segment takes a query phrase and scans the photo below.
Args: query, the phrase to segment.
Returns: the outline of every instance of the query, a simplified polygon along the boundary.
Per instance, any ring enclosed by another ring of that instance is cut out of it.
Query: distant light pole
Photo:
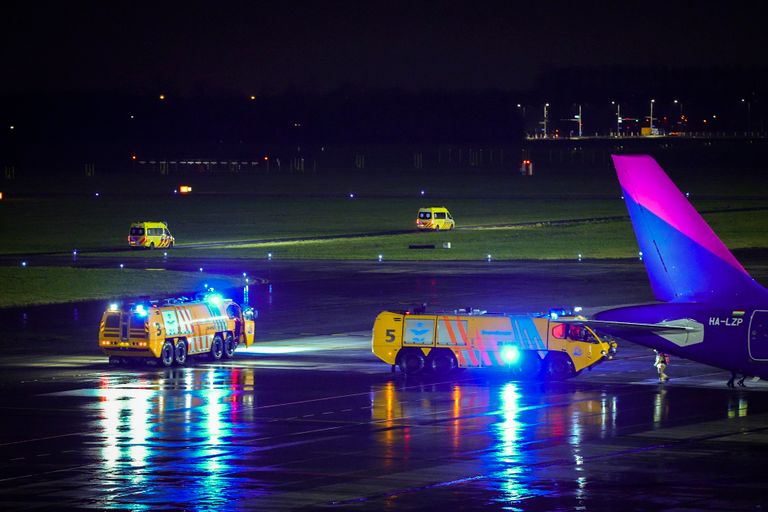
[[[582,127],[583,129],[582,121],[583,123],[582,114],[582,108],[581,104],[579,104],[578,125],[579,138],[580,137],[582,137],[583,133]]]
[[[741,102],[746,104],[747,110],[747,127],[746,132],[749,133],[751,129],[751,106],[750,101],[749,101],[745,99],[741,99]]]
[[[522,121],[524,132],[526,129],[526,107],[520,103],[517,103],[517,108],[521,109],[522,115]]]
[[[620,103],[613,101],[611,103],[612,105],[616,105],[617,108],[616,113],[616,120],[617,136],[620,136],[621,130],[621,125],[622,121],[620,107]]]
[[[679,105],[679,116],[676,124],[680,126],[682,129],[683,123],[683,103],[677,99],[674,99],[673,102],[674,104]]]
[[[545,139],[547,135],[548,111],[549,103],[545,103],[544,106],[543,130]]]
[[[655,99],[651,99],[650,102],[650,110],[649,123],[651,134],[653,134],[653,106],[655,102]]]

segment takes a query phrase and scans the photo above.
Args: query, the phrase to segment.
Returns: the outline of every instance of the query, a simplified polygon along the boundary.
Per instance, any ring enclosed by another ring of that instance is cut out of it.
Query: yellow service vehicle
[[[432,230],[436,231],[445,230],[451,230],[455,228],[455,222],[447,208],[443,207],[436,207],[428,207],[420,208],[417,215],[416,225],[419,230]]]
[[[170,233],[166,222],[152,221],[142,221],[131,224],[128,237],[128,243],[130,247],[135,248],[143,247],[151,249],[158,248],[172,248],[175,242],[175,238]]]
[[[99,331],[99,346],[113,364],[126,363],[132,360],[155,360],[167,367],[173,364],[184,365],[189,355],[208,355],[213,360],[233,357],[237,346],[242,343],[249,347],[253,342],[255,329],[255,311],[249,308],[244,309],[236,302],[223,298],[218,294],[209,294],[200,300],[191,300],[183,298],[135,303],[122,308],[112,303],[103,314]]]
[[[372,334],[372,351],[380,359],[407,374],[415,374],[426,370],[444,374],[458,368],[485,367],[507,368],[518,378],[535,378],[566,379],[604,360],[612,358],[616,350],[616,341],[600,338],[589,327],[562,323],[577,317],[564,317],[561,322],[556,321],[557,315],[522,315],[488,314],[476,310],[468,312],[462,310],[457,314],[415,314],[385,311],[377,315]]]

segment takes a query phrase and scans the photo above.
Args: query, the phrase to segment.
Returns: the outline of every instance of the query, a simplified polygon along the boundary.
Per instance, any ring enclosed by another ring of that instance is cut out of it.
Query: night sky
[[[740,68],[765,67],[764,49],[768,46],[768,34],[750,4],[738,2],[540,2],[372,2],[192,2],[161,6],[139,2],[26,2],[3,2],[0,12],[1,94],[91,92],[138,94],[163,92],[190,96],[232,94],[321,93],[345,86],[368,88],[399,88],[412,91],[481,89],[524,90],[533,88],[541,71],[554,68],[603,66],[693,68],[729,67]]]

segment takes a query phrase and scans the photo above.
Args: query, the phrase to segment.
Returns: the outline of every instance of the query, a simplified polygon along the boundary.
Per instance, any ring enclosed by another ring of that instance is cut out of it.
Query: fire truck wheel
[[[435,227],[435,231],[438,232],[440,231],[440,226],[438,225],[436,226]]]
[[[224,342],[224,352],[223,354],[225,358],[230,358],[234,357],[235,352],[237,344],[236,343],[233,336],[231,334],[227,336]]]
[[[224,348],[224,343],[222,338],[220,335],[216,335],[213,339],[210,352],[210,356],[212,360],[216,361],[220,360],[223,354]]]
[[[155,246],[154,242],[151,242],[149,246],[149,249],[152,250],[156,247]]]
[[[515,376],[519,379],[527,380],[539,377],[542,368],[541,359],[536,353],[522,353],[518,362],[514,369]]]
[[[161,350],[160,361],[164,367],[169,367],[173,364],[174,358],[174,349],[173,345],[171,341],[167,340],[163,345]]]
[[[426,364],[426,359],[422,352],[418,350],[411,350],[404,353],[400,356],[398,364],[402,372],[408,375],[416,374],[422,371]]]
[[[547,376],[553,380],[565,380],[575,375],[575,368],[570,358],[562,354],[550,354],[547,359],[546,368]]]
[[[187,349],[187,345],[185,341],[181,340],[176,344],[175,351],[175,361],[177,365],[182,366],[186,363],[188,353]]]
[[[447,374],[455,370],[457,363],[454,355],[450,352],[443,349],[436,349],[430,354],[429,365],[433,372],[440,374]]]

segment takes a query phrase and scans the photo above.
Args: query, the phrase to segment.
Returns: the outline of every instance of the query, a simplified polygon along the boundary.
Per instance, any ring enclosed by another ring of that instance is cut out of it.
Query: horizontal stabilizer
[[[663,322],[659,323],[647,323],[597,320],[583,319],[558,319],[557,322],[578,325],[585,325],[599,329],[601,327],[610,328],[613,330],[633,330],[631,331],[643,330],[653,332],[682,332],[697,331],[696,327]]]

